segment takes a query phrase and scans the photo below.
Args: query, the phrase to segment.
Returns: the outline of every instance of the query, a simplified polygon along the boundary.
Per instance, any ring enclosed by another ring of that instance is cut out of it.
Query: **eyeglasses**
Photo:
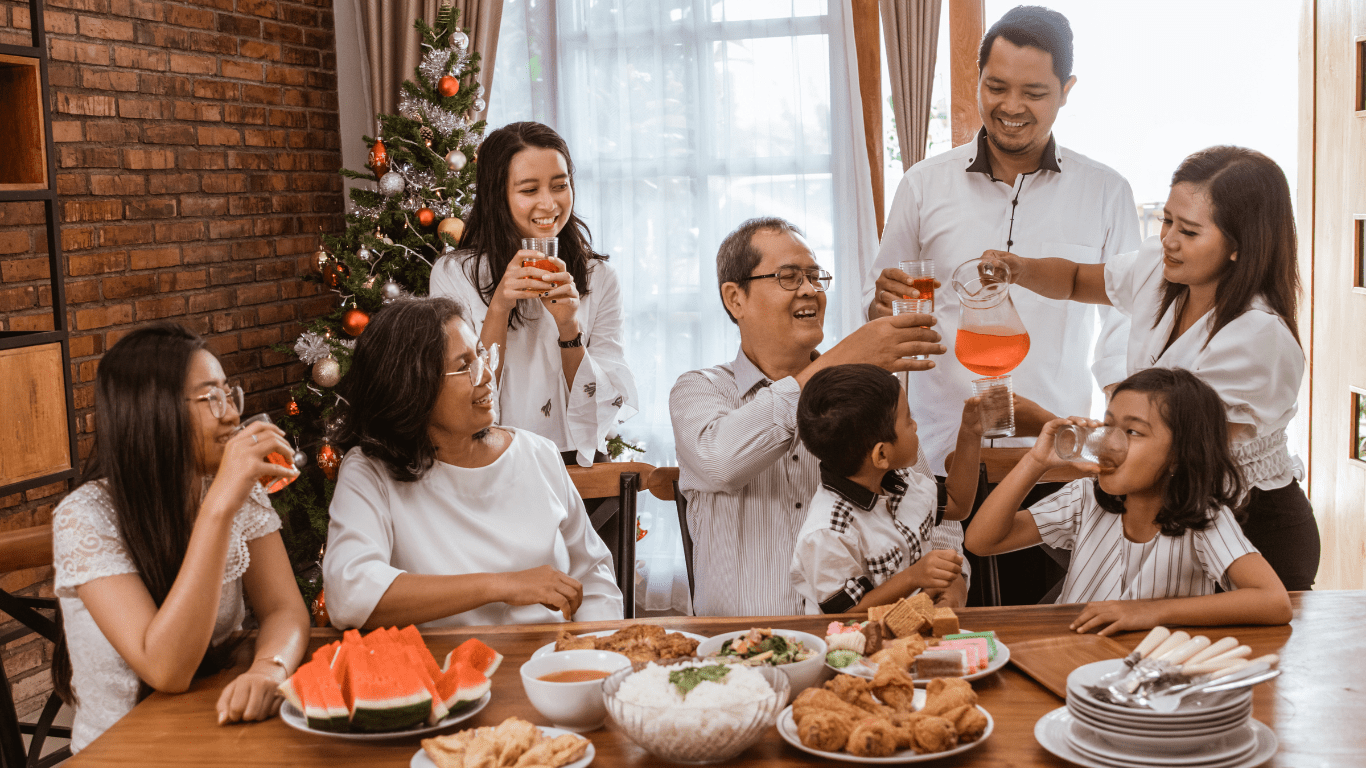
[[[236,413],[241,414],[244,408],[244,392],[240,386],[225,387],[212,386],[206,394],[191,398],[187,398],[188,401],[208,401],[210,412],[215,419],[222,419],[227,413],[227,408],[231,405]]]
[[[761,275],[755,275],[742,278],[739,282],[746,282],[759,279],[776,278],[780,287],[786,290],[795,291],[800,289],[804,281],[809,281],[817,291],[826,291],[832,279],[832,275],[821,268],[801,268],[794,266],[783,266],[777,272]]]
[[[495,343],[489,348],[478,353],[473,360],[458,370],[447,372],[443,376],[451,376],[463,374],[468,374],[472,387],[480,386],[486,369],[496,371],[500,360],[500,346]]]

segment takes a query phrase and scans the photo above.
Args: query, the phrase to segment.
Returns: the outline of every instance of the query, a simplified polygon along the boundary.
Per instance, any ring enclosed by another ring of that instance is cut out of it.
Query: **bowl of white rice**
[[[786,704],[791,685],[781,668],[720,663],[714,659],[691,658],[664,662],[639,662],[615,672],[603,682],[603,697],[610,717],[636,743],[655,756],[678,763],[711,763],[729,760],[756,743]]]

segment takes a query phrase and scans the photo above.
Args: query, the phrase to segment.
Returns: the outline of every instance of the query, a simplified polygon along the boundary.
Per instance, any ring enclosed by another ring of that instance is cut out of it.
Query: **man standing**
[[[680,467],[680,487],[688,501],[688,526],[694,540],[694,612],[698,615],[787,615],[803,613],[802,600],[791,584],[789,570],[794,545],[819,479],[818,463],[797,438],[796,411],[802,385],[821,368],[847,363],[873,363],[889,371],[930,370],[936,362],[906,359],[913,355],[944,353],[930,316],[913,314],[870,321],[823,355],[815,350],[822,341],[826,294],[832,276],[820,268],[799,229],[779,218],[762,218],[747,221],[723,240],[717,255],[718,283],[724,307],[741,332],[741,349],[732,363],[682,374],[671,392],[670,407]],[[936,548],[962,549],[962,528],[956,523],[946,523],[932,540]],[[918,470],[930,472],[922,457]]]

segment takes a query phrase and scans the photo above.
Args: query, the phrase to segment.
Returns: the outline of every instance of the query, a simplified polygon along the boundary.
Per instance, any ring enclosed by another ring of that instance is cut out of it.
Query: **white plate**
[[[1152,766],[1171,765],[1166,756],[1155,756],[1152,763],[1102,760],[1089,756],[1075,748],[1070,741],[1070,728],[1074,720],[1064,706],[1048,713],[1035,724],[1034,735],[1039,744],[1056,756],[1086,768],[1148,768]],[[1250,755],[1225,763],[1204,764],[1199,768],[1253,768],[1269,760],[1277,751],[1278,741],[1273,731],[1259,721],[1251,719],[1250,723],[1257,735],[1257,745]]]
[[[1156,741],[1181,740],[1187,738],[1209,739],[1213,737],[1220,736],[1245,724],[1251,713],[1251,706],[1237,712],[1230,717],[1213,723],[1195,723],[1179,727],[1154,727],[1144,723],[1132,723],[1103,718],[1069,704],[1069,713],[1075,718],[1095,730],[1101,731],[1107,735],[1111,733],[1119,734],[1125,739],[1134,739],[1141,744],[1145,738]]]
[[[1010,655],[1009,648],[997,638],[996,642],[997,650],[996,657],[990,661],[987,667],[983,670],[962,677],[967,681],[974,681],[995,673],[1009,661]],[[865,660],[845,668],[838,668],[831,666],[827,663],[827,667],[837,673],[846,674],[867,679],[872,679],[876,671],[875,666]],[[932,678],[916,678],[914,681],[916,685],[922,686],[927,685]]]
[[[552,642],[537,649],[531,656],[532,659],[539,658],[547,654],[555,652],[555,643]],[[706,636],[688,632],[669,630],[665,630],[671,634],[680,634],[686,637],[697,640],[700,642],[710,639]],[[605,630],[585,633],[578,635],[580,637],[603,637],[615,634],[618,630]]]
[[[776,725],[781,737],[790,744],[803,751],[825,759],[864,764],[895,764],[930,761],[966,752],[976,747],[990,736],[994,728],[994,722],[990,714],[978,705],[978,709],[987,719],[987,725],[981,737],[975,741],[943,752],[922,754],[910,749],[900,751],[888,757],[863,757],[852,755],[846,752],[830,752],[813,749],[802,743],[798,734],[797,726],[792,716],[792,706],[788,705],[780,714]],[[913,704],[917,710],[923,707],[926,698],[923,690],[916,690],[913,700]]]
[[[424,749],[419,749],[410,760],[410,768],[437,768],[436,764],[428,757]],[[567,764],[561,768],[584,768],[590,764],[595,757],[596,752],[594,744],[590,741],[584,757],[577,761]],[[554,738],[572,732],[554,727],[538,726],[544,735],[550,738]]]
[[[431,734],[442,730],[468,719],[483,709],[491,700],[491,692],[487,692],[471,705],[454,712],[434,726],[426,726],[399,731],[376,733],[345,733],[322,731],[309,727],[301,711],[288,702],[283,703],[280,712],[281,719],[289,726],[303,732],[325,737],[358,741],[376,741]]]
[[[1125,761],[1136,761],[1159,760],[1165,765],[1179,766],[1196,765],[1232,760],[1250,754],[1257,745],[1256,732],[1249,723],[1245,723],[1224,736],[1206,740],[1202,743],[1188,744],[1186,748],[1178,751],[1164,748],[1156,750],[1142,749],[1126,744],[1111,742],[1103,735],[1077,722],[1073,722],[1069,734],[1070,742],[1076,749],[1102,759]]]
[[[1181,708],[1171,713],[1165,713],[1113,704],[1099,700],[1086,691],[1086,686],[1094,684],[1106,674],[1123,669],[1123,659],[1111,659],[1080,666],[1068,675],[1067,688],[1069,697],[1075,695],[1090,705],[1092,709],[1147,720],[1175,722],[1183,718],[1207,716],[1235,709],[1251,699],[1252,692],[1250,688],[1223,694],[1204,695],[1198,694],[1183,700]]]
[[[1098,711],[1087,706],[1078,698],[1070,697],[1067,706],[1073,716],[1092,723],[1104,729],[1142,732],[1147,735],[1191,735],[1215,733],[1241,725],[1252,712],[1251,702],[1229,712],[1210,717],[1184,719],[1174,722],[1122,716],[1111,713]]]

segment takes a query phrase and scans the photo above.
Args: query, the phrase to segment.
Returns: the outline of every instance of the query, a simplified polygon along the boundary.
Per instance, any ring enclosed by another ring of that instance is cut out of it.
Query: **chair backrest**
[[[642,482],[638,490],[644,490],[643,484],[651,475],[655,469],[652,465],[641,462],[601,462],[588,467],[574,466],[567,467],[569,474],[581,497],[586,499],[618,497],[620,490],[620,474],[630,472],[639,473]]]
[[[31,568],[49,566],[53,565],[52,529],[50,524],[14,530],[0,533],[0,574]]]
[[[695,581],[693,557],[693,543],[687,521],[687,499],[679,488],[679,467],[660,467],[655,469],[647,482],[647,488],[653,495],[662,500],[674,500],[676,509],[685,558],[690,598],[695,590]]]
[[[653,474],[655,467],[641,462],[601,462],[588,467],[570,466],[568,472],[581,497],[585,499],[598,499],[617,498],[619,507],[615,515],[616,549],[613,553],[616,580],[624,600],[624,618],[634,618],[637,514],[637,494],[645,488],[645,480]]]

